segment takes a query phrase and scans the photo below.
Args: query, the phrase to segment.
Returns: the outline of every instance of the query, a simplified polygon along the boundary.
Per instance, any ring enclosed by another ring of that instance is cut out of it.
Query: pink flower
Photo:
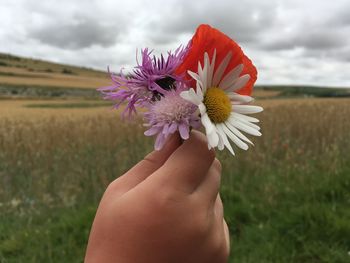
[[[172,89],[159,99],[149,106],[149,111],[144,114],[145,120],[148,122],[144,125],[150,127],[144,134],[148,136],[158,135],[155,142],[155,149],[160,150],[163,146],[168,136],[179,130],[180,137],[185,140],[189,138],[190,127],[196,128],[200,128],[200,120],[197,112],[197,106],[181,98],[179,94],[186,89],[184,85],[180,84],[176,89]]]

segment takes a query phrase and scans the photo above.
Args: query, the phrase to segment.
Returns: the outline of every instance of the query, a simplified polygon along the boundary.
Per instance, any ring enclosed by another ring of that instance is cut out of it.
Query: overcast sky
[[[228,0],[224,1],[216,0],[160,0],[156,1],[116,0],[0,0],[0,51],[19,55],[96,68],[104,70],[109,66],[116,72],[121,67],[129,68],[135,65],[136,50],[145,47],[153,48],[156,54],[174,49],[181,44],[187,44],[199,24],[207,23],[221,30],[239,43],[258,68],[259,73],[258,84],[303,84],[341,86],[350,86],[350,0]]]

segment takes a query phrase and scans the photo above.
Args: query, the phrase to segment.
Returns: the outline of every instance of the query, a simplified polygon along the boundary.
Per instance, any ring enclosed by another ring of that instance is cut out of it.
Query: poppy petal
[[[216,61],[214,69],[214,73],[230,51],[232,53],[232,57],[225,70],[222,79],[229,72],[236,67],[241,64],[244,66],[240,76],[247,74],[251,77],[249,80],[243,87],[236,91],[238,93],[242,95],[250,95],[252,92],[253,86],[257,78],[257,70],[249,58],[245,55],[240,47],[236,42],[220,31],[208,25],[203,24],[198,27],[196,32],[190,42],[190,49],[184,59],[183,63],[176,69],[176,74],[186,74],[190,83],[190,87],[195,87],[195,80],[191,79],[187,72],[189,70],[193,72],[198,72],[198,63],[204,64],[204,54],[207,53],[211,59],[216,51]]]

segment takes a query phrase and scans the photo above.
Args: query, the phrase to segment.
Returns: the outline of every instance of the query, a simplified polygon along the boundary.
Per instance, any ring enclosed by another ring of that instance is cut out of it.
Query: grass
[[[283,103],[268,107],[260,116],[263,136],[255,140],[255,147],[246,152],[238,151],[234,158],[225,152],[218,154],[224,168],[221,192],[225,207],[225,217],[229,224],[232,242],[231,262],[348,262],[350,246],[350,191],[350,144],[348,132],[350,128],[348,99],[325,101],[318,100]],[[12,119],[4,117],[0,119],[0,186],[0,201],[0,262],[82,262],[89,231],[96,207],[106,185],[133,165],[152,149],[153,139],[142,136],[143,127],[139,124],[134,125],[119,121],[111,115],[96,114],[78,118],[61,118],[57,115],[49,118],[33,120],[27,119]]]
[[[1,242],[0,249],[1,251],[0,262],[82,262],[82,248],[86,245],[86,241],[88,237],[90,224],[95,212],[95,207],[85,207],[78,209],[47,209],[46,212],[51,213],[49,217],[43,214],[30,217],[31,223],[28,225],[28,219],[20,218],[14,222],[13,220],[3,221],[0,230],[5,231],[4,227],[12,229],[11,237]],[[21,224],[21,229],[18,231],[14,230]],[[28,242],[34,250],[28,249]]]

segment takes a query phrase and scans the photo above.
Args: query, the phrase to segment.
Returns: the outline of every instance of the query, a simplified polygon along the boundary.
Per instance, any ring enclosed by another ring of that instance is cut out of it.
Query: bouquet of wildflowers
[[[116,101],[115,108],[125,104],[124,116],[137,114],[137,108],[143,108],[142,112],[147,129],[144,134],[148,136],[156,136],[155,149],[160,151],[169,135],[178,132],[183,140],[189,139],[190,129],[200,129],[204,127],[208,142],[208,149],[217,148],[222,151],[225,147],[234,155],[230,141],[243,150],[248,150],[248,144],[252,144],[245,134],[260,136],[259,120],[248,115],[263,111],[262,107],[249,105],[254,100],[250,96],[257,77],[257,70],[250,60],[243,52],[237,43],[218,30],[206,25],[200,25],[187,46],[180,47],[173,52],[169,52],[165,58],[162,54],[158,59],[147,48],[141,51],[142,55],[141,60],[133,70],[132,74],[127,76],[121,71],[119,75],[111,74],[112,85],[99,89],[106,99]]]

